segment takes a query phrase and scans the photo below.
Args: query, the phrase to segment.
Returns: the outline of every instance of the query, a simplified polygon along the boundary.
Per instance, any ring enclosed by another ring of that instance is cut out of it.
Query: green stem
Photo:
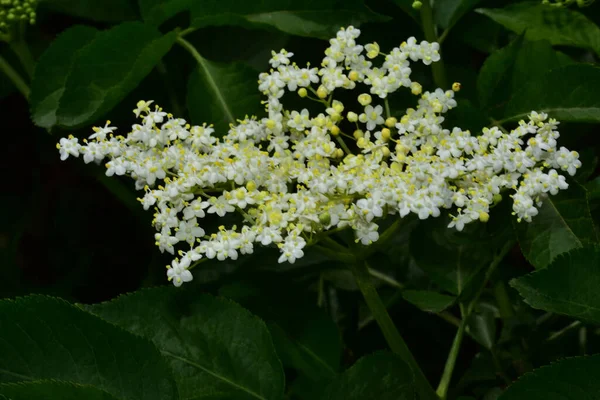
[[[514,310],[510,300],[506,286],[503,280],[499,280],[494,286],[494,294],[499,308],[500,316],[504,319],[508,319],[514,316]]]
[[[391,350],[402,358],[413,370],[420,395],[422,400],[438,400],[436,395],[403,339],[397,330],[385,306],[371,282],[368,265],[358,258],[358,260],[352,264],[352,270],[357,284],[362,294],[371,313],[378,324]]]
[[[18,73],[4,58],[0,56],[0,69],[13,83],[26,99],[28,99],[30,92],[30,90],[27,84]]]
[[[345,143],[343,139],[339,136],[335,136],[335,139],[342,148],[347,154],[352,154],[351,150],[348,147]]]
[[[557,332],[555,332],[548,337],[547,341],[551,341],[555,340],[559,338],[568,332],[582,325],[581,321],[575,321],[570,324],[564,328]]]
[[[421,9],[421,20],[425,38],[429,43],[437,42],[438,40],[435,30],[435,24],[433,18],[433,10],[431,4],[431,0],[424,0]],[[442,60],[430,64],[432,65],[432,69],[434,81],[437,86],[443,89],[447,88],[444,65]]]
[[[17,56],[27,74],[30,79],[33,77],[35,62],[33,57],[26,42],[23,38],[19,38],[8,43],[12,50]]]
[[[473,311],[476,304],[494,271],[500,262],[513,245],[512,241],[508,241],[494,257],[487,270],[485,276],[481,285],[467,307],[464,307],[462,303],[460,304],[462,319],[457,332],[446,362],[443,374],[436,392],[439,397],[443,400],[446,398],[449,386],[456,363],[458,355],[468,320]]]
[[[437,395],[443,400],[446,399],[449,386],[456,363],[464,335],[465,330],[466,326],[466,319],[463,319],[460,324],[458,330],[456,334],[448,357],[445,366],[443,374],[438,387],[436,391]]]
[[[386,118],[391,118],[392,116],[390,109],[390,108],[387,96],[384,100],[385,111],[386,113]]]

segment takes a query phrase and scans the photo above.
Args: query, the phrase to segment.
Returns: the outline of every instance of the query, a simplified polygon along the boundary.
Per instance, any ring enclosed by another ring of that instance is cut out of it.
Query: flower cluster
[[[412,37],[383,56],[376,42],[363,46],[355,42],[361,31],[349,26],[331,39],[320,68],[297,65],[291,61],[293,53],[282,50],[272,55],[270,71],[259,75],[259,89],[266,97],[266,117],[242,119],[220,138],[211,125],[192,126],[146,101],[140,101],[133,113],[142,120],[125,136],[116,136],[110,122],[99,128],[82,144],[74,137],[62,138],[58,147],[63,160],[70,156],[82,156],[85,162],[100,162],[108,158],[106,175],[130,175],[145,194],[139,199],[145,209],[154,209],[155,239],[160,250],[175,254],[175,246],[184,246],[166,273],[176,286],[193,278],[188,269],[201,259],[237,259],[240,254],[252,253],[256,244],[280,248],[279,262],[293,262],[303,256],[304,248],[334,229],[353,229],[357,242],[367,245],[379,240],[378,221],[389,215],[404,217],[412,212],[422,219],[439,216],[442,209],[455,209],[450,226],[459,230],[474,220],[488,221],[489,211],[506,190],[512,192],[514,214],[521,220],[530,221],[546,195],[568,187],[560,171],[573,175],[580,164],[577,153],[557,146],[557,122],[543,113],[534,112],[509,133],[497,127],[486,129],[478,137],[456,127],[451,130],[442,128],[443,114],[457,105],[453,90],[424,91],[419,83],[411,80],[410,61],[429,64],[440,59],[438,43],[420,43]],[[418,105],[392,116],[386,98],[403,86],[418,97]],[[221,217],[237,212],[242,223],[207,233],[200,221],[211,213]],[[285,109],[281,99],[289,91],[323,106],[323,112]],[[356,90],[356,101],[349,105],[333,99],[333,93],[339,89]],[[376,67],[371,60],[381,57],[384,61]]]
[[[31,25],[35,24],[36,16],[35,9],[37,5],[37,0],[0,0],[0,32],[6,32],[10,26],[20,21],[26,21]]]

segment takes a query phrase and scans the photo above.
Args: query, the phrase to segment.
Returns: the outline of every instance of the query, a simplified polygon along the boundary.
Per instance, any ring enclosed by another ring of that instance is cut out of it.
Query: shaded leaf
[[[455,297],[442,294],[433,291],[423,290],[404,290],[402,293],[402,297],[407,301],[424,311],[435,313],[439,313],[452,305],[456,299]]]
[[[485,309],[484,311],[478,312],[470,316],[467,327],[467,330],[470,336],[488,350],[492,348],[496,341],[496,324],[493,312]]]
[[[521,249],[524,255],[533,266],[538,269],[544,268],[553,261],[556,256],[587,244],[598,243],[589,208],[586,191],[581,185],[571,181],[568,189],[560,192],[556,195],[543,200],[543,204],[539,209],[539,214],[533,218],[531,223],[514,221],[514,224]]]
[[[600,398],[600,380],[596,378],[600,375],[600,355],[586,357],[577,357],[566,359],[538,369],[523,376],[511,386],[500,396],[498,400],[547,400],[552,399],[575,400],[592,400]]]
[[[32,117],[35,124],[42,127],[49,128],[57,124],[57,114],[69,75],[68,72],[83,49],[94,40],[99,31],[89,26],[74,26],[63,32],[53,41],[51,46],[42,54],[37,63],[31,87],[30,101]]]
[[[550,117],[563,121],[600,122],[600,98],[594,94],[600,89],[600,68],[591,65],[581,64],[563,66],[548,72],[526,84],[522,89],[513,95],[504,112],[503,122],[519,120],[526,117],[532,110],[548,113]]]
[[[244,399],[280,399],[283,395],[284,380],[283,371],[267,328],[263,322],[233,302],[200,293],[196,287],[185,288],[163,287],[144,290],[120,297],[112,301],[84,307],[88,310],[115,324],[152,340],[170,363],[182,398],[189,399],[215,398]]]
[[[489,17],[506,28],[520,34],[526,31],[526,37],[531,40],[547,40],[554,45],[567,45],[589,49],[600,54],[600,28],[581,13],[567,7],[552,7],[544,5],[539,2],[518,2],[503,8],[489,9],[478,9],[477,11]]]
[[[328,381],[336,375],[339,369],[342,352],[341,336],[337,326],[324,310],[317,307],[313,296],[308,297],[304,290],[286,283],[265,278],[260,279],[261,283],[241,282],[225,286],[220,289],[220,294],[239,303],[266,321],[272,336],[277,352],[284,366],[296,369],[314,382]]]
[[[439,218],[423,221],[413,233],[410,240],[411,252],[418,266],[426,272],[430,279],[443,289],[454,295],[464,298],[470,296],[483,278],[483,272],[495,258],[500,250],[508,243],[512,241],[512,232],[501,221],[502,215],[492,216],[487,224],[475,223],[466,226],[462,232],[447,228],[449,218]]]
[[[541,76],[540,72],[550,70],[574,63],[568,56],[554,50],[546,40],[534,41],[525,40],[523,34],[506,47],[490,55],[486,60],[479,74],[477,82],[478,96],[482,107],[493,108],[498,114],[512,97],[516,97],[521,90],[530,83],[536,82]]]
[[[395,354],[382,352],[364,357],[330,384],[321,397],[322,400],[361,400],[371,398],[381,400],[411,400],[415,398],[414,379],[413,373],[409,366]]]
[[[234,25],[249,26],[269,26],[290,34],[328,39],[342,26],[352,25],[357,26],[365,22],[383,21],[389,19],[373,12],[361,0],[310,0],[301,2],[290,0],[262,0],[258,2],[240,2],[236,0],[208,0],[200,2],[189,0],[140,0],[140,9],[145,20],[153,24],[160,24],[181,11],[191,11],[191,26],[197,28],[212,26]]]
[[[4,384],[0,385],[0,399],[21,400],[45,400],[49,399],[72,400],[117,400],[117,398],[108,393],[93,386],[73,384],[69,382],[55,381],[34,381],[12,384]]]
[[[564,254],[555,259],[553,263],[546,268],[532,273],[511,281],[511,285],[518,290],[528,304],[534,308],[567,315],[575,318],[600,324],[600,298],[597,294],[600,286],[600,248],[587,247]]]
[[[250,67],[240,62],[226,63],[218,63],[207,60],[201,57],[201,63],[189,78],[187,92],[187,104],[192,123],[198,124],[206,123],[215,125],[215,135],[221,137],[227,134],[230,124],[242,119],[247,115],[256,115],[261,113],[260,94],[257,87],[258,73]]]
[[[441,28],[446,29],[455,25],[461,17],[478,4],[482,0],[437,0],[434,9],[436,22]]]
[[[118,22],[126,20],[138,19],[138,13],[133,1],[125,0],[104,0],[100,2],[96,0],[39,0],[39,4],[52,10],[64,13],[73,16],[97,21],[108,22]]]
[[[154,66],[170,49],[177,35],[173,32],[163,36],[155,29],[138,22],[127,22],[106,31],[94,33],[91,28],[75,27],[66,32],[46,50],[36,67],[32,88],[31,103],[33,120],[38,125],[45,128],[51,128],[55,125],[72,128],[82,126],[96,120],[120,102],[131,90],[135,88]]]
[[[18,299],[0,301],[0,382],[11,382],[53,379],[69,381],[75,383],[92,385],[120,399],[168,400],[178,398],[174,380],[167,365],[154,345],[147,340],[131,334],[77,308],[61,299],[36,295]]]

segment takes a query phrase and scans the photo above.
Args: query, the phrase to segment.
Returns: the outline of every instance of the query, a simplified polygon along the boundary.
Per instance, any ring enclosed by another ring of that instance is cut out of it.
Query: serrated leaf
[[[98,119],[122,100],[151,71],[154,66],[170,49],[176,38],[174,31],[162,36],[156,29],[138,22],[127,22],[105,31],[93,33],[91,28],[75,27],[66,32],[48,48],[37,63],[33,81],[31,98],[32,118],[37,125],[46,128],[57,126],[72,128],[83,126]]]
[[[600,398],[600,363],[600,355],[585,357],[576,357],[567,359],[545,366],[525,375],[512,385],[500,396],[498,400],[548,400],[552,399],[571,400],[594,400]]]
[[[36,295],[18,299],[0,301],[0,382],[13,382],[46,379],[54,379],[95,386],[119,399],[128,400],[157,400],[178,399],[177,390],[170,370],[154,345],[148,340],[138,337],[83,311],[61,299]]]
[[[498,220],[504,216],[498,215],[495,219],[493,214],[489,222],[485,224],[474,223],[466,226],[462,232],[447,228],[448,218],[439,218],[423,221],[411,236],[410,243],[411,252],[418,266],[425,271],[430,279],[447,292],[460,297],[469,296],[483,277],[483,270],[488,267],[502,248],[512,241],[512,232]]]
[[[64,13],[73,16],[103,22],[118,22],[126,20],[133,20],[138,18],[138,14],[133,2],[128,0],[104,0],[100,2],[96,0],[39,0],[40,6],[46,7],[52,10]]]
[[[481,0],[438,0],[435,4],[434,10],[436,23],[443,29],[447,29],[452,27],[459,21],[461,17],[476,6]]]
[[[221,294],[239,303],[266,321],[272,336],[277,352],[285,367],[293,368],[310,379],[313,383],[327,381],[333,378],[339,370],[342,351],[341,339],[339,329],[330,317],[321,309],[317,307],[314,301],[314,297],[309,297],[304,290],[286,283],[271,279],[266,276],[260,279],[261,283],[239,282],[225,286],[220,289]]]
[[[411,400],[415,398],[414,377],[411,368],[395,354],[380,352],[362,358],[329,385],[320,400],[360,400],[367,399],[390,400]]]
[[[357,27],[366,22],[380,22],[388,20],[389,18],[373,12],[360,0],[311,0],[299,2],[292,0],[263,0],[259,2],[240,2],[236,0],[213,0],[195,4],[192,8],[192,26],[199,27],[228,25],[255,26],[270,26],[288,34],[326,39],[332,38],[341,26],[353,26]]]
[[[564,254],[556,258],[553,263],[546,268],[532,273],[511,281],[511,285],[523,296],[526,302],[534,308],[567,315],[578,319],[600,324],[600,298],[597,294],[600,283],[600,248],[587,247]]]
[[[422,310],[427,312],[438,313],[449,307],[455,302],[456,298],[452,296],[445,295],[437,292],[425,290],[404,290],[402,293],[402,297],[407,301]]]
[[[187,105],[191,120],[194,124],[211,123],[215,126],[215,135],[221,137],[227,134],[230,124],[251,115],[256,115],[261,113],[260,93],[257,87],[258,73],[252,68],[240,62],[226,63],[218,63],[207,60],[201,57],[201,63],[189,78],[187,90]]]
[[[69,76],[68,72],[72,69],[73,63],[84,48],[93,41],[99,31],[89,26],[74,26],[63,32],[55,39],[50,47],[42,54],[37,63],[31,87],[30,101],[32,117],[35,124],[42,127],[49,128],[56,125],[60,99],[64,93],[67,80]]]
[[[90,385],[80,385],[68,382],[58,381],[35,381],[12,384],[0,384],[0,399],[21,400],[46,400],[50,399],[71,400],[117,400],[119,399],[102,390]]]
[[[110,302],[83,307],[95,314],[134,333],[151,339],[170,363],[182,398],[189,399],[215,398],[242,399],[279,399],[283,398],[284,376],[280,361],[277,357],[268,329],[262,321],[238,305],[230,301],[203,294],[193,287],[185,288],[164,287],[144,290],[120,297]]]
[[[526,86],[530,83],[536,82],[541,75],[539,71],[547,71],[575,63],[568,56],[554,50],[546,40],[534,41],[526,40],[522,34],[510,44],[489,56],[486,60],[478,76],[477,85],[479,101],[484,108],[492,108],[495,113],[501,113],[504,106]]]
[[[529,40],[547,40],[554,45],[566,45],[587,48],[600,54],[600,28],[581,13],[567,7],[553,7],[541,4],[541,2],[518,2],[503,8],[489,9],[478,9],[477,11],[487,16],[508,29],[520,34],[524,32]]]
[[[598,241],[591,217],[585,188],[575,182],[571,182],[568,189],[560,192],[554,196],[550,196],[544,200],[542,205],[539,209],[539,214],[532,218],[532,223],[513,221],[522,253],[536,269],[546,268],[558,255],[589,244],[597,243]]]
[[[197,28],[212,26],[237,25],[244,26],[269,26],[290,34],[327,39],[338,30],[340,26],[352,25],[357,26],[365,22],[375,22],[389,19],[372,11],[361,0],[310,0],[301,2],[290,0],[262,0],[258,2],[240,2],[236,0],[207,0],[200,2],[192,0],[140,0],[140,8],[144,19],[150,23],[159,25],[181,11],[191,11],[191,26]]]
[[[600,68],[591,65],[581,64],[564,66],[550,71],[531,81],[513,95],[504,112],[502,122],[517,121],[526,117],[532,110],[548,113],[550,117],[555,118],[560,121],[589,122],[600,122],[600,98],[594,94],[600,89]]]

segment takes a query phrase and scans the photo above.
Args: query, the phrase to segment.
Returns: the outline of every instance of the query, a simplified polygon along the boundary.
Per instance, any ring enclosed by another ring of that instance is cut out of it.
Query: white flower
[[[179,287],[185,282],[189,282],[193,280],[193,277],[190,271],[188,271],[189,264],[189,260],[183,260],[180,262],[176,259],[172,261],[172,266],[167,266],[167,274],[168,280],[173,282],[174,286]]]
[[[180,221],[175,237],[180,241],[187,241],[191,245],[195,242],[196,238],[204,237],[205,231],[200,226],[199,228],[196,218],[193,218],[186,221]]]
[[[281,254],[278,260],[279,263],[282,263],[286,261],[291,264],[295,263],[296,259],[301,258],[304,256],[303,248],[305,247],[306,243],[302,237],[294,235],[288,235],[283,243],[279,245]]]
[[[63,161],[67,159],[69,155],[74,155],[72,156],[79,157],[79,151],[81,147],[78,143],[78,139],[72,136],[68,138],[61,138],[57,147],[60,152],[60,157]]]
[[[381,105],[374,107],[371,105],[367,105],[365,108],[365,112],[358,117],[360,121],[367,124],[367,130],[374,130],[377,125],[382,125],[385,121],[383,117],[382,118],[383,109]]]

